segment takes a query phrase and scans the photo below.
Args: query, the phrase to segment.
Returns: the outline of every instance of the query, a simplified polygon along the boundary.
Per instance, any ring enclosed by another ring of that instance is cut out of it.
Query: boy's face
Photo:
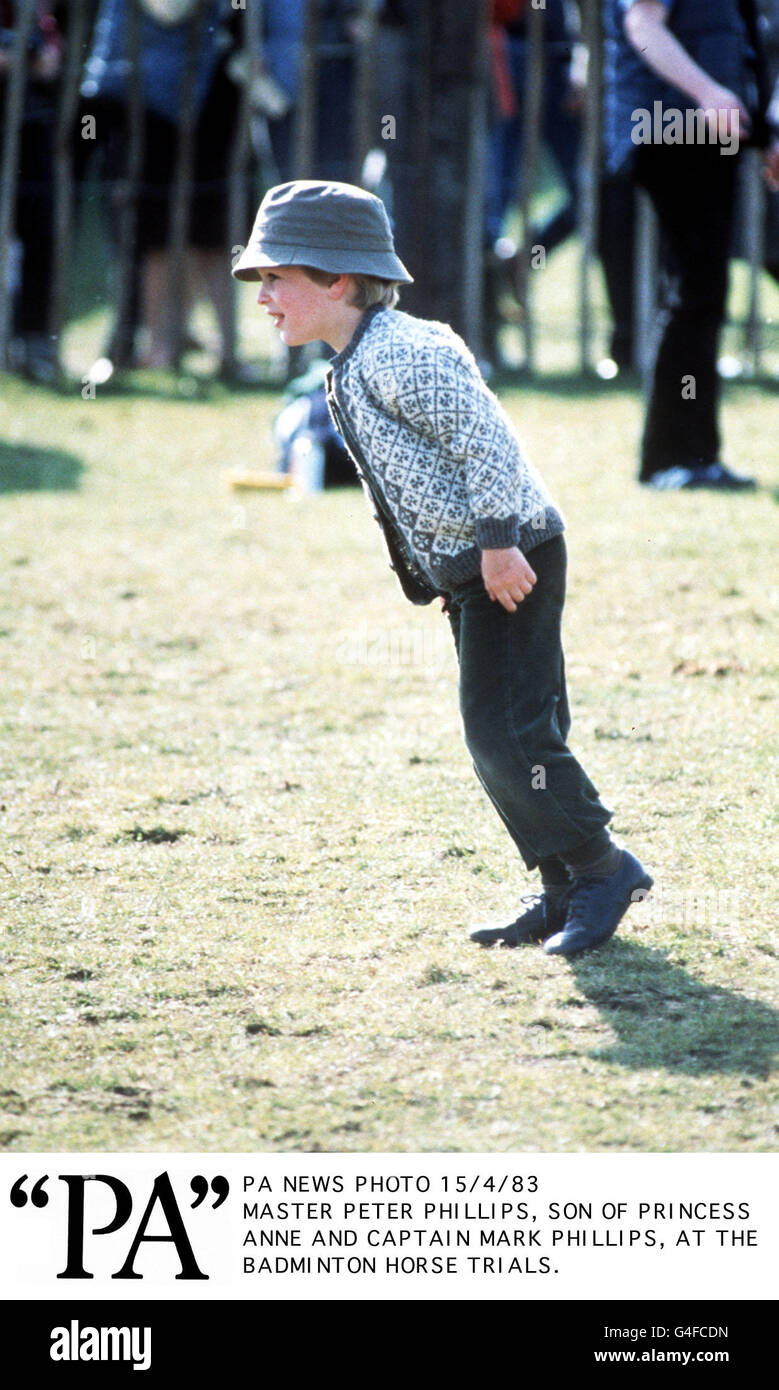
[[[298,346],[323,338],[328,341],[327,333],[331,326],[333,303],[328,287],[316,283],[298,266],[284,266],[258,270],[261,285],[257,297],[257,304],[266,308],[284,343],[289,347]]]

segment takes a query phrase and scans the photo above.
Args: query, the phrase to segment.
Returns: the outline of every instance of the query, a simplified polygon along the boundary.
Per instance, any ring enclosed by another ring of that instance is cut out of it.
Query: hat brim
[[[368,275],[395,282],[408,284],[413,283],[413,278],[394,252],[337,252],[327,249],[321,250],[281,243],[263,242],[262,247],[249,245],[232,269],[233,277],[241,281],[255,281],[260,269],[283,266],[305,266],[336,274],[347,273]]]

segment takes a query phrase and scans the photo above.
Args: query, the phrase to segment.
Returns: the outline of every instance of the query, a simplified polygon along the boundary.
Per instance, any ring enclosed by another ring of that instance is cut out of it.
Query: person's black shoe
[[[567,913],[563,929],[543,942],[546,954],[570,956],[602,944],[612,936],[631,903],[643,899],[654,881],[636,858],[623,849],[619,866],[613,874],[604,879],[576,879],[566,894]]]
[[[502,946],[512,948],[527,944],[539,944],[563,928],[566,919],[567,891],[551,897],[544,894],[529,895],[520,901],[532,904],[515,921],[504,927],[478,929],[470,934],[470,939],[483,947]]]
[[[11,369],[36,384],[50,386],[56,384],[60,373],[56,338],[46,333],[28,333],[12,341],[9,353]]]
[[[737,473],[717,461],[706,466],[702,469],[700,479],[696,482],[695,486],[716,488],[728,490],[749,491],[755,490],[757,486],[756,478],[746,475]]]
[[[656,490],[688,490],[704,488],[733,491],[753,491],[756,487],[756,480],[745,475],[737,474],[717,461],[708,465],[678,466],[657,471],[644,481],[645,485]]]

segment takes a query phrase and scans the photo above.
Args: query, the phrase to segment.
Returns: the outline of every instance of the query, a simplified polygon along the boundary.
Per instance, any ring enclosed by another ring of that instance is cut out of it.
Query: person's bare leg
[[[224,252],[217,250],[198,250],[192,254],[204,289],[214,309],[220,336],[220,358],[222,366],[226,366],[231,330],[231,319],[230,315],[232,288],[230,277],[226,270]]]
[[[142,300],[144,336],[146,340],[139,356],[140,364],[145,367],[166,368],[171,366],[169,294],[169,255],[167,250],[155,250],[148,253],[143,264]]]
[[[148,253],[144,263],[143,284],[143,334],[146,342],[139,358],[140,365],[148,367],[169,368],[172,364],[172,317],[170,299],[170,257],[167,250],[159,250]],[[197,259],[198,253],[189,250],[186,257],[186,275],[184,320],[185,332],[188,319],[197,297],[197,283],[200,270]]]

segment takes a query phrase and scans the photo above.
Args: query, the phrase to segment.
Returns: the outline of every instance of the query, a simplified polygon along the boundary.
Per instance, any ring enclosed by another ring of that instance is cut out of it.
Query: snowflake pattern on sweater
[[[469,348],[448,326],[378,306],[365,312],[349,345],[332,360],[328,376],[328,396],[333,416],[377,507],[394,560],[400,556],[416,580],[431,589],[424,601],[480,574],[481,549],[519,546],[524,552],[560,533],[565,525],[540,478],[529,463],[505,411],[485,383]]]

